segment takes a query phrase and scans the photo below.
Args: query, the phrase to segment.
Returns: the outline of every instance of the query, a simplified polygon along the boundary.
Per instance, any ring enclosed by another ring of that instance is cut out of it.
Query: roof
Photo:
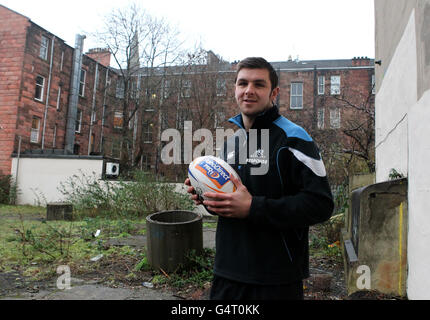
[[[277,70],[289,70],[312,69],[316,68],[319,69],[328,69],[351,68],[358,68],[362,67],[367,68],[374,68],[374,59],[366,58],[355,58],[353,59],[344,59],[322,60],[293,60],[277,62],[271,62],[272,66]],[[365,60],[369,61],[368,65],[360,65],[360,62]],[[354,62],[357,61],[357,63]]]

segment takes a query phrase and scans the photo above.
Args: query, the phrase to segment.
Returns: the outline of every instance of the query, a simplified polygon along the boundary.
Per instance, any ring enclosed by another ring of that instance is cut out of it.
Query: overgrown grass
[[[20,214],[27,218],[30,217],[37,218],[46,217],[46,208],[42,207],[33,206],[27,205],[22,205],[18,206],[14,205],[10,205],[0,204],[0,216],[12,216],[19,217]]]
[[[79,265],[91,267],[89,262],[92,257],[102,253],[105,257],[114,254],[125,254],[125,247],[105,246],[108,239],[142,233],[143,219],[131,220],[127,219],[113,220],[98,218],[88,218],[81,221],[66,222],[68,221],[27,220],[38,214],[26,207],[18,206],[13,210],[16,215],[14,218],[8,206],[6,215],[0,218],[0,271],[20,270],[24,275],[33,277],[37,279],[46,278],[55,274],[57,265]],[[96,230],[100,230],[100,235],[95,237]]]

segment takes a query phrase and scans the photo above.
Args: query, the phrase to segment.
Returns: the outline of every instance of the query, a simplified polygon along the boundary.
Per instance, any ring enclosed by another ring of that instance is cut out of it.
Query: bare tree
[[[333,184],[339,184],[344,183],[345,179],[351,174],[362,172],[374,173],[375,169],[375,106],[374,95],[371,90],[361,90],[358,88],[346,87],[342,87],[341,94],[337,95],[327,94],[320,98],[318,108],[333,108],[342,115],[342,124],[339,128],[319,129],[314,127],[311,131],[314,138],[318,143],[324,158],[329,178]]]
[[[179,34],[163,19],[154,18],[138,6],[134,4],[127,7],[112,10],[106,17],[103,29],[94,35],[103,46],[109,49],[116,65],[117,80],[111,84],[116,86],[114,97],[115,110],[112,110],[112,115],[117,118],[115,130],[120,133],[121,154],[120,162],[125,170],[138,163],[142,155],[142,132],[141,128],[144,124],[155,122],[154,113],[144,113],[151,108],[158,110],[160,103],[155,103],[154,93],[160,88],[169,65],[176,62],[181,52],[180,48],[181,44],[178,39]]]

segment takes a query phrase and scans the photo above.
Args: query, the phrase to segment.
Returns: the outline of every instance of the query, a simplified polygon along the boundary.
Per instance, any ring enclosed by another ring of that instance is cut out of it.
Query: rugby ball
[[[214,156],[204,156],[197,158],[189,165],[188,176],[193,187],[201,199],[207,200],[207,198],[202,195],[207,192],[226,193],[231,193],[236,191],[236,187],[230,179],[230,173],[239,179],[239,177],[235,170],[226,162],[223,160]]]

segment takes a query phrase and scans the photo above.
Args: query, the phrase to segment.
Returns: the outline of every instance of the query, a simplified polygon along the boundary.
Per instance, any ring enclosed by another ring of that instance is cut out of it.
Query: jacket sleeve
[[[282,187],[286,195],[278,199],[274,199],[266,196],[253,196],[250,212],[248,219],[257,224],[261,225],[265,225],[272,228],[282,230],[307,227],[328,220],[333,213],[334,205],[331,191],[325,171],[324,165],[318,153],[319,159],[311,159],[303,154],[291,148],[286,148],[280,152],[284,154],[279,158],[278,168],[284,168],[280,173],[283,184],[289,184]]]

